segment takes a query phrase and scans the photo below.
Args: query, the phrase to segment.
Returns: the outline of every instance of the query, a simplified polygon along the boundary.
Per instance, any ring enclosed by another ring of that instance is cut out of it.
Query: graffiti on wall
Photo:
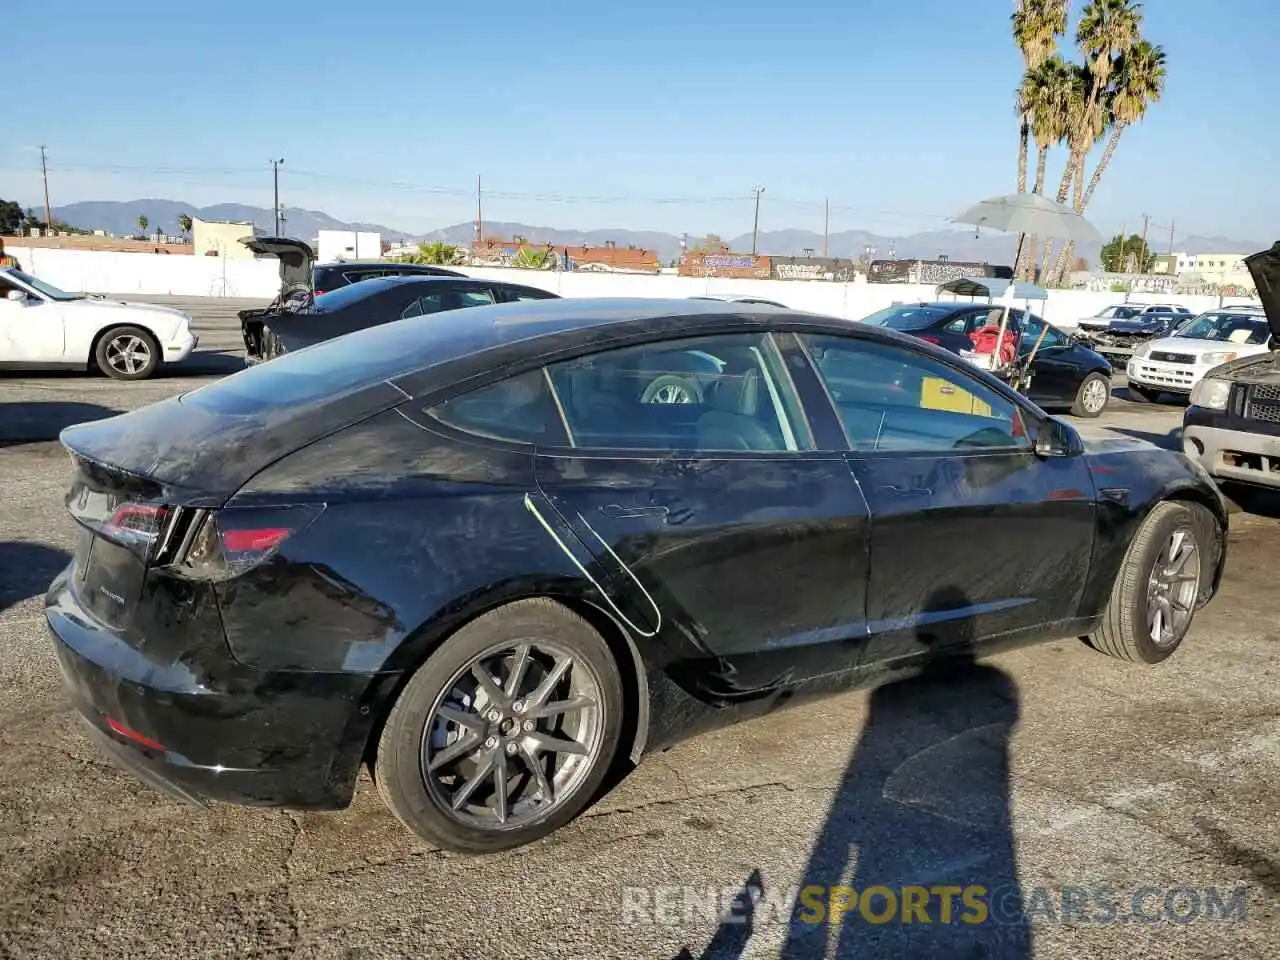
[[[970,276],[1012,279],[1012,267],[984,263],[941,260],[877,260],[870,263],[869,280],[876,283],[940,284],[963,277]]]
[[[772,278],[780,280],[820,280],[840,282],[850,282],[856,273],[856,268],[852,260],[833,258],[801,257],[779,258],[772,257]]]

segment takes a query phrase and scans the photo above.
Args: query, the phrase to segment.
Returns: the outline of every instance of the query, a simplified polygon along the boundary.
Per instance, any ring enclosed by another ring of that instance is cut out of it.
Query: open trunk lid
[[[311,247],[303,241],[290,238],[268,237],[248,237],[239,242],[259,257],[275,257],[279,262],[280,289],[276,297],[267,308],[248,309],[238,312],[247,357],[257,359],[264,357],[266,334],[263,321],[269,316],[307,308],[315,298],[313,285],[315,254]]]
[[[1280,241],[1276,241],[1271,248],[1249,255],[1244,260],[1253,280],[1266,315],[1271,337],[1271,345],[1273,349],[1280,347]]]

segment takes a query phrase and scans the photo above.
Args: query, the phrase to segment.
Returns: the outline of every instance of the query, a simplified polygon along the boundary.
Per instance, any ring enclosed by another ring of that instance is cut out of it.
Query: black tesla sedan
[[[1091,441],[951,353],[880,328],[767,307],[692,301],[582,299],[488,306],[380,325],[254,366],[180,397],[62,432],[75,467],[67,505],[81,532],[76,555],[47,592],[46,615],[69,689],[95,740],[143,779],[188,799],[319,808],[346,806],[366,761],[388,806],[420,836],[454,849],[485,852],[526,843],[567,823],[593,799],[610,769],[710,728],[815,696],[1022,643],[1075,636],[1120,659],[1156,664],[1172,654],[1221,580],[1227,519],[1223,501],[1202,469],[1181,454],[1128,439]],[[690,384],[678,399],[653,388],[665,377]]]
[[[428,275],[395,275],[362,280],[278,309],[263,311],[246,311],[241,314],[242,334],[246,351],[246,363],[251,365],[306,346],[379,324],[459,309],[500,303],[559,298],[555,293],[518,284],[469,278]]]
[[[1091,418],[1100,416],[1110,400],[1112,366],[1108,360],[1090,348],[1087,343],[1020,309],[1009,309],[1008,325],[1019,345],[1019,355],[1026,356],[1036,343],[1040,344],[1032,364],[1033,374],[1029,390],[1030,399],[1043,407],[1068,409],[1076,416]],[[935,302],[891,306],[865,318],[861,322],[896,330],[937,345],[956,353],[974,348],[971,336],[989,323],[999,324],[1003,307],[967,302]],[[1048,329],[1041,340],[1041,333],[1047,325]]]

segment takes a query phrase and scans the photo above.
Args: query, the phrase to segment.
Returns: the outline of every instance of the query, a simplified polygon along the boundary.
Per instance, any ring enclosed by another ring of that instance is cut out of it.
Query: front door
[[[1041,459],[1033,451],[1034,414],[964,370],[915,351],[854,338],[802,336],[844,424],[852,447],[848,462],[869,504],[872,518],[867,614],[870,634],[867,657],[879,660],[1031,632],[1074,617],[1088,571],[1095,529],[1093,483],[1082,457]],[[945,392],[950,402],[944,407],[931,399]]]
[[[1079,376],[1079,371],[1071,341],[1054,327],[1048,326],[1033,363],[1033,374],[1028,396],[1037,403],[1060,404],[1073,402]],[[1029,315],[1021,347],[1023,354],[1028,354],[1039,338],[1046,325],[1041,319]]]
[[[629,347],[555,365],[549,371],[571,435],[571,448],[538,451],[536,470],[541,494],[605,581],[599,585],[634,632],[649,639],[660,669],[718,699],[746,696],[857,666],[865,639],[868,509],[839,452],[815,453],[809,430],[771,336],[732,334]]]
[[[0,362],[23,363],[58,363],[64,360],[64,329],[61,305],[37,297],[0,275]],[[12,290],[27,294],[24,300],[10,300],[9,295]]]

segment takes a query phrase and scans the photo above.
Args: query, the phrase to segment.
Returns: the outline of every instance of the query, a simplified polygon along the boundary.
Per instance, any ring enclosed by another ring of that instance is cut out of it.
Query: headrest
[[[757,410],[759,387],[759,370],[753,366],[735,370],[726,368],[718,382],[710,400],[710,406],[714,409],[723,412],[742,415],[754,416]]]

